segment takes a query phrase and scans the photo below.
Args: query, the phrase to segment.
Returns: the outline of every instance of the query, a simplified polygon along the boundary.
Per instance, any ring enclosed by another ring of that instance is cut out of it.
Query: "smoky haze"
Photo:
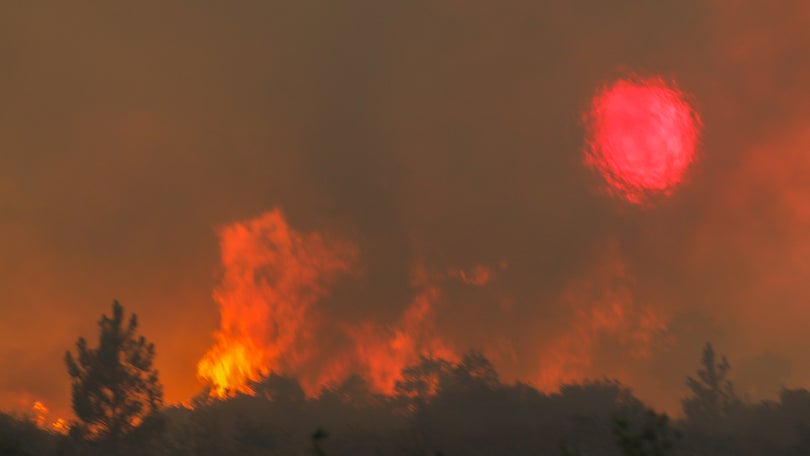
[[[601,2],[384,2],[360,0],[339,3],[315,0],[302,2],[141,2],[125,6],[102,3],[3,4],[0,9],[0,233],[2,308],[0,331],[0,407],[25,407],[35,397],[60,413],[69,414],[68,383],[61,357],[80,335],[95,335],[95,321],[115,297],[140,316],[141,330],[158,348],[157,362],[169,402],[186,400],[201,389],[195,366],[213,342],[220,312],[211,294],[221,279],[218,231],[279,207],[294,230],[324,232],[358,246],[357,271],[338,280],[317,306],[327,319],[395,325],[420,291],[413,283],[414,268],[426,271],[440,292],[433,303],[435,332],[459,351],[481,349],[507,381],[519,379],[549,390],[558,382],[606,376],[620,379],[651,405],[674,413],[701,346],[711,339],[747,372],[774,371],[774,376],[749,376],[748,394],[774,396],[781,385],[808,386],[810,378],[806,331],[810,206],[806,83],[810,66],[802,51],[810,42],[805,26],[810,7],[795,0],[770,9],[721,1]],[[697,158],[679,189],[653,208],[640,208],[600,193],[600,179],[582,165],[582,114],[595,90],[629,71],[672,79],[693,98],[705,126]]]

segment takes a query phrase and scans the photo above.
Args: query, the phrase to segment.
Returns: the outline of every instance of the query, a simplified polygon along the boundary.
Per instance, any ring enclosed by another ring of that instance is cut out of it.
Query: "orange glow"
[[[561,384],[583,381],[589,374],[602,375],[605,372],[592,372],[593,353],[605,336],[617,344],[631,358],[640,359],[652,356],[654,338],[666,330],[666,320],[653,307],[637,304],[631,290],[633,280],[616,253],[611,253],[609,259],[605,261],[594,271],[592,279],[574,281],[562,297],[563,301],[574,310],[574,317],[566,331],[544,346],[540,360],[540,369],[531,382],[540,389],[547,392],[555,391]]]
[[[401,316],[390,324],[369,317],[359,321],[330,320],[318,303],[326,296],[339,276],[355,271],[358,254],[357,246],[344,240],[330,239],[317,232],[301,233],[290,227],[279,210],[272,210],[255,219],[231,224],[220,231],[224,277],[213,295],[220,307],[221,323],[213,345],[198,363],[198,375],[215,397],[227,397],[239,393],[253,394],[250,384],[273,373],[297,378],[307,396],[312,397],[356,374],[364,378],[373,392],[393,395],[404,368],[420,363],[421,356],[458,362],[460,357],[454,343],[443,338],[436,327],[436,312],[443,299],[441,285],[452,278],[476,286],[483,286],[491,280],[492,269],[480,265],[469,271],[452,268],[441,274],[419,263],[413,268],[411,282],[415,295]],[[646,358],[651,355],[655,338],[666,329],[665,320],[654,308],[636,302],[633,294],[634,282],[615,247],[585,277],[571,281],[560,295],[560,303],[569,309],[571,318],[559,334],[532,342],[538,361],[538,366],[527,365],[520,375],[528,382],[547,392],[556,390],[562,383],[581,381],[589,375],[602,375],[594,364],[600,344],[606,337],[632,359]],[[616,366],[611,372],[621,373],[622,366]]]
[[[439,290],[434,286],[425,286],[422,292],[417,296],[396,325],[391,328],[384,328],[369,322],[349,331],[356,343],[358,360],[365,377],[374,391],[385,394],[394,394],[396,382],[401,379],[401,370],[418,362],[420,355],[445,359],[449,361],[458,361],[459,355],[434,334],[432,324],[433,302],[439,297]]]
[[[325,240],[319,233],[301,234],[290,228],[279,210],[273,210],[255,219],[232,224],[220,231],[224,277],[213,297],[220,306],[221,326],[216,335],[216,343],[198,364],[198,376],[212,387],[211,394],[222,397],[239,392],[251,393],[248,382],[258,380],[271,372],[293,373],[306,356],[308,340],[313,336],[313,322],[312,305],[325,294],[338,273],[350,270],[357,254],[356,247],[349,243]]]
[[[51,424],[51,428],[56,432],[62,434],[67,434],[69,430],[69,426],[65,420],[61,418],[59,418]]]
[[[419,361],[420,356],[440,357],[452,361],[459,359],[454,350],[435,336],[432,323],[434,304],[440,293],[439,288],[431,283],[423,269],[416,268],[412,284],[419,292],[397,323],[389,326],[370,320],[354,324],[337,322],[327,327],[316,304],[328,291],[338,274],[352,271],[358,250],[352,243],[326,239],[318,233],[301,234],[290,228],[279,210],[273,210],[255,219],[233,224],[220,231],[224,277],[213,297],[220,306],[221,326],[215,335],[215,343],[198,363],[198,377],[211,387],[211,396],[225,397],[239,393],[253,394],[249,382],[260,380],[272,372],[297,377],[307,395],[312,396],[356,373],[364,377],[374,392],[392,394],[402,369]],[[338,349],[321,335],[335,330],[351,343]],[[327,359],[320,352],[327,346],[331,352]]]
[[[44,428],[49,411],[43,403],[39,401],[35,401],[33,405],[33,409],[35,413],[35,422],[40,428]]]
[[[69,429],[67,422],[62,418],[57,418],[56,420],[49,423],[50,410],[40,401],[35,401],[32,407],[34,411],[34,421],[39,428],[62,434],[66,434]]]
[[[468,285],[479,286],[484,286],[492,279],[492,272],[490,268],[484,265],[476,265],[475,267],[468,271],[452,268],[449,271],[449,276],[457,278],[464,283]]]

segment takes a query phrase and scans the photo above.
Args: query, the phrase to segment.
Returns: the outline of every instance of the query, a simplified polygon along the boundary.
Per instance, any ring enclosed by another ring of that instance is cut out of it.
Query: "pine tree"
[[[730,366],[724,355],[718,363],[717,357],[711,344],[707,343],[704,349],[697,378],[687,377],[687,385],[694,395],[684,400],[682,404],[686,415],[691,421],[711,422],[730,414],[741,402],[734,390],[732,382],[728,379]]]
[[[142,422],[149,414],[155,412],[162,404],[163,394],[157,371],[153,366],[155,351],[153,344],[136,335],[138,323],[136,314],[132,314],[128,322],[124,325],[124,310],[116,300],[112,307],[112,319],[103,314],[99,322],[100,332],[98,348],[89,348],[85,339],[80,337],[76,345],[77,351],[76,358],[69,350],[64,357],[72,384],[72,406],[80,422],[74,425],[73,432],[94,439],[106,438],[115,441]]]

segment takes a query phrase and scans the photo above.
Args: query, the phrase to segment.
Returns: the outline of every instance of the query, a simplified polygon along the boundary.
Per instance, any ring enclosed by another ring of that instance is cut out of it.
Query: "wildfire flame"
[[[220,308],[221,326],[214,336],[215,342],[198,364],[198,377],[208,385],[212,396],[224,398],[238,393],[253,394],[250,386],[273,373],[297,378],[306,394],[312,397],[356,374],[362,377],[373,392],[393,395],[404,368],[417,364],[422,356],[456,362],[460,359],[454,346],[439,336],[435,326],[437,305],[442,302],[442,282],[453,279],[479,288],[493,280],[493,269],[482,264],[470,269],[430,269],[419,262],[412,270],[411,284],[415,293],[407,309],[393,322],[385,323],[372,318],[349,322],[336,320],[319,306],[341,274],[355,273],[358,251],[356,244],[315,232],[301,233],[290,227],[279,209],[274,209],[254,219],[233,223],[220,230],[223,277],[213,296]],[[574,281],[560,298],[569,305],[573,318],[565,333],[538,342],[539,367],[526,365],[521,375],[534,385],[546,391],[556,390],[561,383],[583,380],[592,364],[592,357],[601,337],[606,335],[617,341],[632,357],[647,357],[652,338],[665,329],[664,319],[650,308],[636,304],[631,290],[632,280],[617,252],[613,252],[586,279]]]
[[[364,375],[372,389],[382,394],[392,394],[404,368],[418,361],[420,355],[440,358],[450,361],[456,361],[460,358],[447,344],[435,335],[432,325],[433,304],[438,297],[440,292],[436,286],[429,285],[423,270],[418,267],[414,280],[415,284],[420,284],[423,288],[403,315],[397,325],[392,328],[386,328],[367,321],[359,327],[349,330],[356,344],[358,360]]]
[[[221,326],[215,337],[216,342],[198,364],[198,376],[211,386],[211,395],[225,397],[239,392],[251,394],[250,382],[260,380],[271,372],[298,377],[306,393],[311,396],[318,394],[323,388],[346,378],[353,373],[361,374],[375,392],[391,394],[403,368],[419,359],[420,355],[439,356],[451,360],[458,358],[453,351],[432,334],[431,324],[433,303],[439,294],[438,288],[430,285],[426,273],[417,267],[413,284],[421,290],[398,322],[390,327],[370,320],[357,324],[332,324],[352,345],[328,359],[312,362],[320,342],[315,336],[322,333],[323,319],[315,306],[319,299],[325,296],[338,275],[352,270],[357,257],[357,246],[348,242],[326,238],[317,232],[301,234],[289,226],[278,208],[255,219],[232,224],[220,231],[224,277],[213,297],[220,306]]]
[[[632,279],[614,246],[588,280],[576,280],[564,291],[562,299],[573,311],[573,320],[567,330],[545,346],[541,356],[543,366],[531,382],[540,389],[548,392],[556,390],[561,384],[579,381],[586,377],[593,362],[593,352],[602,336],[610,336],[630,357],[638,359],[651,357],[654,339],[666,330],[666,318],[653,308],[636,302],[631,291]]]
[[[222,397],[239,392],[251,393],[248,381],[257,381],[271,372],[294,372],[296,367],[306,356],[307,342],[312,336],[312,307],[318,299],[325,295],[336,274],[350,270],[358,252],[354,244],[327,240],[317,233],[301,234],[290,228],[280,211],[276,209],[252,220],[238,222],[224,228],[220,234],[224,274],[221,285],[213,295],[220,308],[221,328],[216,334],[216,343],[198,364],[198,376],[212,386],[212,394]]]

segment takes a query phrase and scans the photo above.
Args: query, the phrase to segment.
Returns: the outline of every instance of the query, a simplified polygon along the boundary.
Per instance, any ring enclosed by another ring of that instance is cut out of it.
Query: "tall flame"
[[[358,324],[336,322],[327,327],[315,303],[328,293],[330,286],[339,274],[351,271],[357,258],[357,247],[352,243],[326,238],[317,232],[301,234],[289,226],[277,208],[255,219],[232,224],[220,231],[224,276],[213,297],[220,307],[221,327],[215,334],[215,343],[198,363],[198,376],[211,387],[211,395],[223,397],[237,393],[252,393],[250,384],[272,373],[296,376],[309,397],[318,394],[323,388],[343,380],[355,373],[364,377],[373,391],[392,394],[403,368],[418,361],[420,355],[439,356],[452,361],[459,357],[433,334],[432,324],[434,303],[440,290],[428,280],[428,276],[422,268],[415,268],[413,285],[420,291],[400,319],[392,325],[384,325],[370,319]],[[331,344],[323,339],[335,334],[347,344]],[[330,352],[328,359],[321,353],[328,345]]]
[[[212,393],[221,397],[238,392],[250,392],[249,381],[256,381],[271,372],[289,372],[306,356],[306,342],[313,336],[311,306],[326,293],[329,285],[338,273],[350,271],[358,252],[354,244],[326,239],[318,233],[301,234],[290,228],[279,210],[275,209],[255,219],[236,223],[222,229],[220,233],[224,275],[221,284],[213,295],[220,308],[221,326],[216,335],[216,343],[198,364],[198,376],[212,386]]]

